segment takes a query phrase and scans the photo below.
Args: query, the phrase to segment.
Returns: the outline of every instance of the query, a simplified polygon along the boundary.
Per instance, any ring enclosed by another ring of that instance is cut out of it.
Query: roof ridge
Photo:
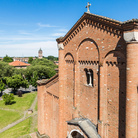
[[[113,22],[124,23],[122,22],[117,20],[104,16],[91,13],[84,12],[87,14],[88,14],[102,18],[107,19],[105,20],[115,21]]]
[[[30,64],[16,60],[17,61],[10,62],[9,65],[18,66],[18,65],[22,66],[26,65],[27,66],[31,65]]]
[[[37,83],[38,85],[42,85],[45,84],[45,85],[50,82],[57,78],[58,77],[58,73],[57,72],[54,76],[49,79],[38,80]]]
[[[134,22],[138,22],[138,19],[137,18],[135,19],[128,20],[123,22],[123,24],[128,23]]]
[[[85,19],[89,18],[87,17],[92,18],[90,17],[99,18],[96,20],[100,19],[98,20],[103,19],[102,23],[103,22],[108,22],[112,24],[116,24],[118,27],[118,25],[121,26],[123,22],[116,20],[106,17],[94,14],[85,12],[84,13],[79,19],[72,27],[65,35],[64,37],[60,37],[55,40],[59,43],[63,41],[65,40],[63,39],[66,39],[69,35],[72,31],[73,33],[73,29],[77,28],[77,25],[79,25],[79,23]]]

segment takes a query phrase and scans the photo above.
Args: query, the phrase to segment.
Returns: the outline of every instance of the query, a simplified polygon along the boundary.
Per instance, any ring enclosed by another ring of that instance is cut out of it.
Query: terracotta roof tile
[[[15,61],[8,64],[15,67],[20,66],[29,66],[31,65],[20,61]]]

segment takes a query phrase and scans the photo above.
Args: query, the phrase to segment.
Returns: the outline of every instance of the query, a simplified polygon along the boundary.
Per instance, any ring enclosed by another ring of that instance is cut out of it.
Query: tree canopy
[[[5,90],[5,84],[2,80],[1,78],[0,83],[0,92],[2,93],[3,90]]]
[[[0,91],[3,91],[5,89],[5,85],[6,85],[10,88],[13,88],[14,92],[15,91],[21,87],[27,88],[28,87],[28,83],[36,87],[37,86],[36,81],[42,79],[48,79],[52,77],[52,76],[56,74],[55,69],[56,67],[57,69],[57,65],[56,65],[51,61],[45,58],[39,59],[38,58],[34,60],[33,59],[31,65],[29,66],[25,69],[17,69],[11,66],[7,63],[2,61],[0,61]]]
[[[50,55],[50,56],[47,57],[48,60],[54,61],[58,61],[58,57],[55,57]]]
[[[56,65],[51,61],[45,58],[41,58],[43,59],[37,59],[33,60],[32,65],[31,63],[32,66],[37,65],[44,65],[52,68],[56,68],[58,66]]]
[[[36,81],[42,79],[48,79],[54,75],[55,75],[56,72],[55,72],[54,68],[48,67],[49,66],[40,65],[37,65],[33,66],[29,66],[26,70],[25,76],[27,80],[28,80],[30,84],[36,87],[37,86]]]
[[[6,82],[9,88],[13,88],[14,92],[19,88],[21,87],[25,88],[29,87],[28,81],[21,76],[20,74],[17,74],[11,77],[7,77],[6,79]]]
[[[4,63],[5,62],[9,62],[7,63],[12,62],[13,62],[13,58],[12,58],[7,55],[3,58]]]
[[[15,69],[14,72],[14,76],[15,74],[19,74],[23,76],[24,76],[24,78],[28,80],[29,84],[30,84],[36,87],[37,85],[36,81],[42,79],[48,79],[52,77],[54,74],[55,76],[56,71],[55,73],[55,68],[57,68],[57,65],[56,65],[51,61],[47,59],[43,58],[44,59],[37,59],[33,60],[30,66],[29,66],[25,69]]]
[[[8,63],[1,61],[0,62],[0,78],[8,77],[12,76],[15,69],[13,68],[15,67],[10,66]]]
[[[31,64],[33,60],[33,57],[29,57],[28,63],[30,63]]]

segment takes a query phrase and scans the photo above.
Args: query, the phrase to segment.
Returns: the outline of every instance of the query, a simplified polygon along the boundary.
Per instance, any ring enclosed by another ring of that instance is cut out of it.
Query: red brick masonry
[[[70,126],[66,121],[76,118],[88,118],[97,128],[99,135],[103,138],[137,138],[138,134],[138,62],[138,20],[131,20],[123,23],[118,21],[88,13],[84,13],[82,16],[65,36],[57,39],[59,51],[59,74],[47,81],[42,81],[38,82],[38,133],[47,135],[51,138],[66,138],[78,132],[86,138],[88,134],[83,133],[81,129],[77,126]]]

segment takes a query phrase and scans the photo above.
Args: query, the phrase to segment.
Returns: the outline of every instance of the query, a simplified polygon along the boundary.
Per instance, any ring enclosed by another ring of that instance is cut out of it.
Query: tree
[[[0,80],[0,87],[1,95],[2,93],[5,88],[5,82],[4,84],[2,80]]]
[[[4,63],[5,62],[9,62],[7,63],[12,62],[13,62],[13,59],[7,55],[3,58]]]
[[[48,67],[44,65],[36,65],[34,66],[29,66],[26,71],[26,75],[25,73],[26,78],[29,82],[30,84],[36,87],[37,86],[36,82],[39,78],[39,80],[42,79],[48,79],[52,77],[54,75],[55,75],[56,72],[55,72],[54,68]]]
[[[14,100],[14,96],[11,92],[11,94],[8,94],[4,93],[4,95],[2,97],[5,103],[5,105],[9,105],[13,103],[12,99],[13,100]]]
[[[42,79],[48,79],[54,75],[55,75],[56,71],[55,73],[55,68],[57,68],[57,65],[56,65],[51,61],[47,59],[42,58],[44,59],[37,59],[33,60],[31,65],[25,69],[17,69],[15,67],[12,74],[13,76],[18,75],[23,76],[21,77],[27,80],[28,80],[29,84],[30,84],[36,87],[37,85],[36,81]],[[19,87],[14,79],[14,82],[12,82],[12,84],[10,84],[7,82],[9,82],[8,80],[12,80],[13,78],[12,79],[10,75],[10,79],[8,78],[7,77],[6,85],[8,83],[9,88],[10,87],[14,89],[15,92]],[[13,84],[15,82],[15,88],[13,86],[14,84]]]
[[[53,61],[54,61],[55,57],[53,56],[48,56],[47,59]]]
[[[30,63],[31,64],[33,60],[33,57],[29,57],[28,63]]]
[[[39,79],[38,78],[37,72],[34,72],[32,77],[30,79],[30,81],[29,81],[32,86],[37,87],[37,83],[35,82]]]
[[[21,88],[19,87],[28,88],[29,86],[28,81],[25,79],[19,74],[17,76],[17,74],[11,77],[7,77],[6,79],[6,82],[9,88],[12,88],[14,92],[14,95],[16,93],[17,89]]]
[[[18,74],[22,75],[22,77],[25,73],[25,70],[27,70],[22,68],[20,69],[14,68],[14,70],[13,75]]]
[[[55,57],[50,55],[50,56],[47,57],[48,60],[54,61],[58,61],[58,57]]]
[[[15,68],[11,66],[7,63],[2,61],[0,61],[0,78],[9,77],[11,77],[12,76],[15,69],[13,69]]]
[[[56,65],[51,61],[47,59],[43,58],[41,59],[37,59],[33,60],[32,65],[31,63],[32,66],[37,65],[44,65],[48,67],[55,68],[57,68],[57,65]]]

